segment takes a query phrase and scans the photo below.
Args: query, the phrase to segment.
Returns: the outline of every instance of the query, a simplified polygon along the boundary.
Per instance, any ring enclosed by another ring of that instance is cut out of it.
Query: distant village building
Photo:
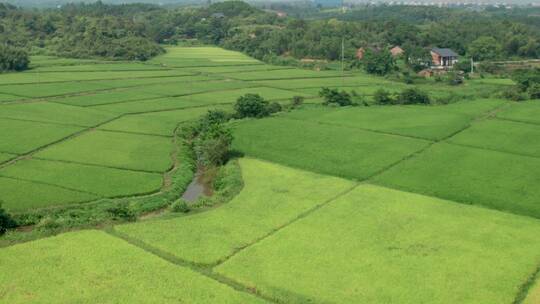
[[[287,13],[285,12],[279,11],[276,13],[278,17],[283,18],[287,17]]]
[[[402,55],[403,53],[404,55],[404,51],[401,47],[397,46],[394,46],[396,47],[393,47],[390,51],[393,57],[397,57]]]
[[[433,68],[441,68],[443,69],[452,67],[456,62],[457,64],[458,60],[459,55],[452,50],[448,48],[433,48],[431,51],[432,60]]]
[[[222,13],[218,12],[219,13],[214,13],[210,16],[213,18],[223,18],[226,16]]]

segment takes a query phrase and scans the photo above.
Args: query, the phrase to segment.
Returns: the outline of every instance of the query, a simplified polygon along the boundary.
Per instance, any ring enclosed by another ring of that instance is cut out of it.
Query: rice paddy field
[[[497,88],[514,84],[508,79],[494,78],[470,79],[461,87],[426,81],[418,86],[438,98],[459,94],[464,99],[447,105],[322,107],[318,93],[322,87],[338,88],[370,96],[380,87],[397,92],[410,86],[387,78],[371,76],[358,71],[319,71],[269,65],[239,53],[215,47],[167,47],[167,53],[144,63],[73,59],[48,56],[32,56],[32,70],[0,75],[0,202],[7,212],[21,218],[62,209],[73,217],[82,216],[82,209],[109,203],[115,213],[141,199],[177,197],[168,193],[177,173],[190,167],[186,159],[178,158],[178,139],[183,125],[212,109],[231,111],[238,96],[253,93],[286,106],[295,95],[306,98],[303,106],[262,119],[233,120],[229,125],[234,135],[233,148],[242,185],[229,201],[187,213],[176,213],[161,209],[138,218],[135,222],[104,224],[13,242],[0,241],[0,303],[452,303],[540,304],[540,104],[537,100],[519,103],[483,96]],[[9,237],[53,226],[47,219],[35,226],[8,232]]]

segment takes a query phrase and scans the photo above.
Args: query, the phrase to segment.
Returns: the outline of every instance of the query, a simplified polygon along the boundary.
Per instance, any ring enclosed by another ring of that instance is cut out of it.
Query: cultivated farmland
[[[514,85],[510,79],[477,77],[457,86],[423,79],[417,86],[448,105],[371,105],[371,95],[381,87],[395,93],[411,86],[398,79],[372,76],[360,71],[312,70],[266,64],[243,54],[214,47],[166,47],[167,52],[144,63],[73,59],[44,56],[32,56],[32,69],[27,72],[0,74],[0,202],[5,210],[23,224],[0,238],[0,303],[475,303],[535,304],[539,302],[540,226],[540,108],[537,101],[516,103],[496,98],[495,88]],[[237,98],[245,94],[259,94],[268,101],[280,103],[285,109],[268,117],[239,119],[237,114],[225,125],[233,134],[231,161],[219,170],[197,166],[192,141],[183,141],[184,127],[210,110],[222,110],[231,115]],[[322,87],[337,88],[365,96],[368,105],[341,107],[322,106],[319,92]],[[193,202],[180,198],[195,175],[194,183],[206,195]],[[289,107],[294,96],[305,97],[303,105]],[[445,100],[448,95],[460,101]]]

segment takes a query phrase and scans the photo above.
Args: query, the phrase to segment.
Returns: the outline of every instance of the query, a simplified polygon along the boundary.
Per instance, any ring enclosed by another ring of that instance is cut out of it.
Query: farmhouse
[[[457,63],[459,55],[452,50],[448,48],[433,48],[431,51],[432,60],[432,64],[433,64],[432,68],[448,68],[452,67],[455,63]]]

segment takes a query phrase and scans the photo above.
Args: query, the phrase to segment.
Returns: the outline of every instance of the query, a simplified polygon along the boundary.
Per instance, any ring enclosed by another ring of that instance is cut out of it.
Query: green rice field
[[[0,74],[0,205],[22,225],[0,236],[0,303],[229,303],[320,304],[341,303],[540,304],[540,103],[536,100],[518,103],[498,98],[500,90],[515,85],[511,79],[490,76],[474,77],[456,86],[426,78],[411,86],[397,78],[372,76],[362,71],[316,70],[267,64],[238,52],[207,46],[188,47],[165,46],[167,52],[146,62],[108,61],[32,55],[29,71]],[[235,101],[244,94],[257,94],[284,107],[283,111],[262,119],[234,117],[227,125],[234,137],[229,155],[234,160],[218,170],[195,163],[191,141],[182,142],[183,127],[213,109],[233,114]],[[417,86],[439,101],[432,105],[380,105],[337,107],[323,106],[319,93],[322,87],[358,92],[371,101],[373,93],[381,88],[394,92]],[[288,107],[294,95],[306,98],[302,106]],[[185,197],[193,190],[203,195],[193,202]]]

